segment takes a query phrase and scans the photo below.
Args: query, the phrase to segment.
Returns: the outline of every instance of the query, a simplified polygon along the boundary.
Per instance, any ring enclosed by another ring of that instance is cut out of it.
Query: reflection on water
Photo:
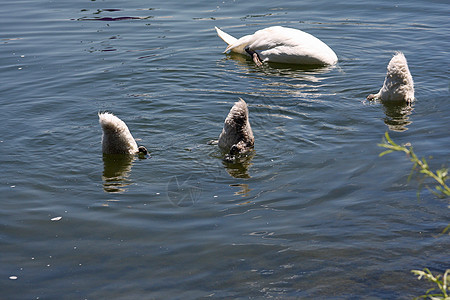
[[[273,63],[266,63],[259,67],[254,64],[250,57],[236,53],[228,53],[223,61],[231,60],[235,62],[238,69],[236,76],[242,77],[242,73],[249,75],[254,79],[259,81],[259,87],[258,92],[287,97],[317,98],[324,92],[320,87],[323,80],[328,76],[327,74],[337,66],[319,66]]]
[[[249,194],[252,189],[250,189],[248,184],[233,184],[229,186],[236,187],[237,187],[240,189],[233,194],[237,196],[245,197],[249,196]]]
[[[126,191],[126,187],[132,183],[128,178],[130,174],[133,163],[136,158],[134,155],[118,154],[103,154],[104,169],[102,178],[104,191],[110,193],[121,193]]]
[[[242,68],[245,67],[247,70],[260,71],[267,75],[279,76],[295,78],[301,79],[312,82],[319,82],[323,80],[315,75],[318,75],[327,73],[337,67],[335,66],[305,65],[276,63],[271,62],[263,64],[264,65],[260,67],[256,66],[249,56],[244,55],[237,53],[231,52],[226,54],[227,59],[231,59],[237,62],[238,66]]]
[[[256,66],[249,56],[232,52],[226,54],[224,58],[218,61],[219,68],[226,69],[227,76],[238,78],[238,80],[252,78],[257,86],[257,89],[253,88],[250,92],[242,88],[238,89],[234,88],[216,88],[211,86],[207,88],[191,87],[187,87],[186,90],[192,92],[222,93],[244,95],[269,94],[278,97],[300,97],[306,99],[312,99],[314,102],[321,101],[320,96],[324,95],[324,91],[322,87],[323,82],[329,75],[328,73],[335,69],[337,66],[314,66],[290,64],[272,63],[267,63],[260,67]],[[231,61],[235,62],[235,66],[228,68],[223,67]]]
[[[408,130],[407,126],[412,123],[409,116],[410,116],[414,108],[413,104],[401,103],[383,103],[383,105],[386,116],[384,120],[385,124],[389,127],[390,130],[400,132]]]
[[[248,171],[251,165],[252,165],[251,161],[255,155],[255,151],[250,151],[250,152],[233,157],[233,159],[224,159],[222,162],[225,168],[229,175],[235,178],[249,178],[252,176],[250,176]]]

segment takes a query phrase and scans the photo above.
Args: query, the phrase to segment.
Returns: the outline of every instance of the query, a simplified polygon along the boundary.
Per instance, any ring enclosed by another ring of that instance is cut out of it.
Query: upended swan
[[[140,154],[147,155],[148,153],[147,149],[143,146],[138,146],[135,140],[131,134],[126,124],[120,119],[116,116],[111,113],[104,112],[102,113],[98,113],[99,118],[99,122],[101,126],[103,131],[102,140],[102,150],[104,154]]]
[[[237,39],[216,27],[215,28],[219,37],[228,44],[224,52],[230,51],[242,54],[246,54],[250,55],[255,63],[260,66],[262,62],[270,62],[311,65],[333,65],[337,63],[338,59],[334,51],[322,41],[310,34],[297,29],[283,27],[281,26],[274,26],[256,31],[254,34],[245,36]]]
[[[219,137],[218,143],[219,147],[228,152],[232,155],[245,152],[254,147],[254,136],[249,121],[249,116],[247,104],[241,97],[239,100],[234,104],[225,120],[223,129]]]
[[[370,94],[366,99],[371,100],[379,99],[383,101],[403,101],[410,102],[414,101],[414,86],[413,79],[410,73],[407,62],[406,58],[402,52],[397,52],[390,61],[387,67],[387,73],[382,87],[377,94]]]

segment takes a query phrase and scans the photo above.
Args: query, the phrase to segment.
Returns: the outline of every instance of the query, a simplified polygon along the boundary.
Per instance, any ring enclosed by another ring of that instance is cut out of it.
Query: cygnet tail
[[[227,151],[232,151],[229,153],[233,154],[243,152],[248,150],[254,146],[254,138],[252,130],[249,122],[248,113],[248,108],[246,102],[240,98],[238,102],[234,103],[234,104],[225,120],[223,129],[221,134],[220,134],[218,143],[219,147]]]
[[[103,153],[108,154],[134,154],[140,151],[135,140],[131,134],[126,124],[120,119],[114,115],[110,113],[105,112],[98,114],[99,118],[99,122],[103,131],[102,142],[102,149]]]
[[[218,35],[227,45],[231,45],[235,43],[238,39],[226,33],[219,29],[220,28],[215,27],[216,30]],[[224,51],[226,51],[229,49],[227,48],[228,49]]]

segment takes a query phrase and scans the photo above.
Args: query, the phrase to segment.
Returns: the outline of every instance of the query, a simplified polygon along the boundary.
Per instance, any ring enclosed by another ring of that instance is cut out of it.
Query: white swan
[[[257,65],[261,65],[261,62],[272,62],[311,65],[333,65],[337,63],[338,59],[335,53],[330,47],[320,40],[312,35],[297,29],[283,27],[281,26],[275,26],[256,31],[253,35],[247,35],[238,39],[235,38],[216,27],[215,28],[219,37],[229,45],[224,52],[231,51],[242,54],[249,54]]]
[[[137,143],[131,134],[126,124],[120,119],[111,113],[105,112],[101,113],[98,113],[99,118],[99,122],[101,126],[103,131],[102,142],[102,150],[104,154],[135,154],[140,153],[147,154],[147,149],[142,146],[138,147]]]
[[[241,153],[250,150],[254,145],[254,136],[249,122],[248,109],[246,102],[241,98],[234,104],[225,120],[223,129],[219,137],[218,144],[220,148],[233,154]]]
[[[390,61],[387,67],[387,74],[384,83],[382,87],[377,94],[371,94],[366,98],[369,100],[379,99],[383,101],[403,101],[410,102],[414,101],[414,86],[413,79],[410,73],[407,62],[406,58],[402,52],[397,52]]]

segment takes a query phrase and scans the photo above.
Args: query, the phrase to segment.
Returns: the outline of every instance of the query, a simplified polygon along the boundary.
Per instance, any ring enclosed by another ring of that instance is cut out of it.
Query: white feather
[[[275,26],[256,31],[253,35],[247,35],[237,39],[227,34],[216,27],[217,33],[228,45],[224,52],[231,51],[242,54],[248,54],[245,50],[246,47],[253,51],[257,52],[263,62],[272,62],[298,64],[313,65],[333,65],[337,63],[338,59],[336,55],[332,49],[322,41],[310,34],[297,29],[283,27],[281,26]]]
[[[226,33],[219,29],[220,28],[215,27],[215,29],[218,35],[223,41],[229,45],[234,43],[238,40],[237,39],[230,35]]]

